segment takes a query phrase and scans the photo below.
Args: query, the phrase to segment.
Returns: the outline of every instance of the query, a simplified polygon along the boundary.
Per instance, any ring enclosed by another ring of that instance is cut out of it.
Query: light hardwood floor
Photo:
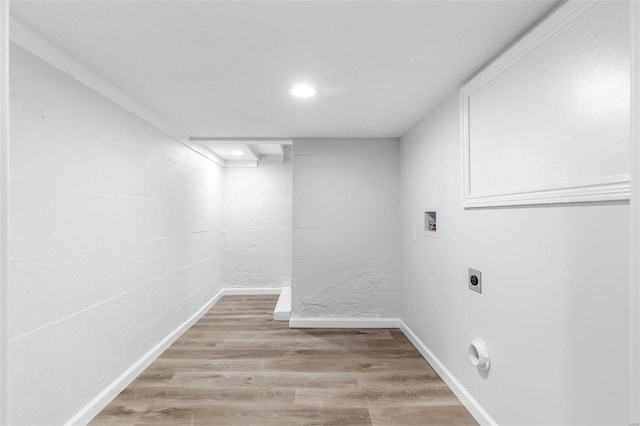
[[[400,331],[395,329],[288,329],[288,322],[276,322],[271,319],[277,296],[225,296],[190,329],[155,361],[92,421],[91,425],[261,425],[471,425],[477,424],[445,384]]]

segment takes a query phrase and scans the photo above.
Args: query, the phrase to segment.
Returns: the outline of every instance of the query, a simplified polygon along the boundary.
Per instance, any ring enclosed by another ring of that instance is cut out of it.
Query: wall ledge
[[[311,318],[291,317],[289,321],[289,327],[292,328],[401,328],[402,321],[398,318],[357,318],[353,317],[333,318]]]
[[[222,291],[224,296],[233,295],[276,295],[281,294],[282,288],[278,287],[266,287],[264,288],[224,288]]]
[[[278,300],[276,306],[274,310],[274,317],[273,315],[275,321],[289,321],[291,312],[291,307],[292,291],[291,287],[283,287]]]
[[[486,425],[497,426],[498,424],[487,412],[471,394],[445,366],[423,342],[418,337],[404,321],[399,320],[400,324],[399,328],[416,348],[427,362],[428,362],[476,420],[482,425]]]

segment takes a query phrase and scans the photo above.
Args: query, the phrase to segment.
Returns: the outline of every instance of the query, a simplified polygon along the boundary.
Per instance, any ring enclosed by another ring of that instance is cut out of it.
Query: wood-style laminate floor
[[[155,361],[92,421],[90,425],[279,425],[473,425],[477,424],[440,378],[398,329],[288,329],[288,322],[275,322],[272,318],[277,296],[224,296],[190,329]]]

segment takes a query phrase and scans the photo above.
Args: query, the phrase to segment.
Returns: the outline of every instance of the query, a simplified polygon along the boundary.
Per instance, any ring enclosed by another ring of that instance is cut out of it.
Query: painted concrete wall
[[[226,168],[224,174],[224,223],[225,245],[225,287],[279,287],[291,285],[292,260],[292,163],[269,163],[261,162],[257,168]]]
[[[348,140],[326,139],[298,139],[294,141],[293,236],[293,281],[292,318],[361,317],[399,317],[400,291],[398,277],[398,181],[399,177],[398,158],[398,142],[394,139]]]
[[[223,173],[222,169],[18,47],[11,46],[11,124],[12,128],[10,318],[10,425],[61,424],[77,413],[87,402],[196,311],[222,287],[224,247],[222,220]]]
[[[627,424],[629,397],[629,207],[627,202],[465,210],[461,206],[461,152],[458,96],[456,94],[401,139],[401,250],[403,285],[402,318],[499,425]],[[488,378],[482,378],[468,360],[467,346],[477,336],[487,343],[492,360]],[[430,206],[438,206],[439,240],[419,235],[412,241],[413,228],[422,229],[424,210]],[[470,291],[467,284],[467,267],[482,271],[483,295]]]

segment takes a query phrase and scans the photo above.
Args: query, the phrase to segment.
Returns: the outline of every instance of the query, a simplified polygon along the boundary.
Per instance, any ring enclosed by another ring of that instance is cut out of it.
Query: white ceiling
[[[393,137],[400,136],[502,50],[561,2],[548,0],[526,1],[263,1],[38,1],[15,0],[11,4],[12,14],[28,26],[116,85],[190,136],[223,138],[298,137]],[[290,85],[298,81],[308,81],[317,85],[318,93],[313,99],[294,99],[289,94]]]

